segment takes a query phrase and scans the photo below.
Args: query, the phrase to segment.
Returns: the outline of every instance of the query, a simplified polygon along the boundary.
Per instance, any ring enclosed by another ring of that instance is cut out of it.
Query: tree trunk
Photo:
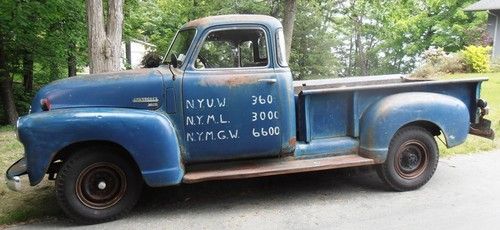
[[[31,92],[33,89],[33,66],[34,68],[33,60],[33,56],[31,52],[25,51],[23,55],[23,61],[22,59],[23,67],[23,85],[26,93],[27,92]]]
[[[113,71],[117,71],[121,69],[121,64],[120,60],[121,56],[123,21],[124,20],[123,15],[123,4],[124,4],[123,0],[109,0],[109,8],[108,12],[109,17],[107,19],[107,24],[106,28],[107,40],[111,55],[110,58],[111,62],[110,64]]]
[[[3,40],[4,38],[0,33],[0,102],[2,103],[4,112],[8,123],[14,125],[17,123],[18,116],[17,110],[15,106],[13,93],[12,90],[12,79],[9,74],[7,70],[7,62],[5,54],[4,44]]]
[[[126,41],[125,45],[126,59],[127,66],[126,67],[130,69],[132,68],[132,64],[131,60],[132,56],[131,51],[131,43],[130,41]]]
[[[123,20],[123,0],[109,0],[108,17],[105,21],[102,0],[86,0],[88,35],[90,66],[90,73],[97,73],[115,71],[121,70],[120,69],[121,45]]]
[[[296,14],[297,6],[296,0],[285,0],[285,5],[284,14],[283,25],[285,41],[286,49],[287,60],[291,59],[290,58],[293,35],[294,23]]]
[[[77,68],[76,66],[77,64],[75,52],[76,52],[76,46],[74,43],[70,43],[70,44],[68,47],[68,56],[67,60],[68,68],[68,77],[76,76],[77,72]]]

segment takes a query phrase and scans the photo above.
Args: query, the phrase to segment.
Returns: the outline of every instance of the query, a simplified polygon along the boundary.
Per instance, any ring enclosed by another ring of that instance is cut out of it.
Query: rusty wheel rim
[[[427,166],[429,156],[429,152],[425,145],[422,142],[414,140],[410,140],[401,145],[398,150],[396,154],[395,163],[395,169],[398,175],[405,179],[414,179],[418,177],[424,173]]]
[[[95,209],[103,209],[111,207],[120,201],[124,196],[127,186],[125,173],[116,165],[106,162],[102,162],[93,164],[84,169],[79,175],[75,187],[78,199],[86,206]]]

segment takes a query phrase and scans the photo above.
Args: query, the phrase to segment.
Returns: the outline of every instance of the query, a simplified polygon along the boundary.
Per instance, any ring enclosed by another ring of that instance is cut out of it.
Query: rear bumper
[[[16,162],[12,165],[10,166],[5,175],[6,177],[6,183],[8,188],[14,191],[20,191],[22,187],[21,180],[21,176],[27,174],[27,165],[26,158],[22,158]]]
[[[469,132],[470,134],[486,138],[493,140],[495,139],[495,133],[491,128],[491,121],[483,117],[489,114],[489,109],[487,106],[487,102],[481,99],[479,99],[477,103],[477,106],[480,112],[478,115],[479,115],[479,119],[476,120],[476,123],[470,125],[470,128]]]

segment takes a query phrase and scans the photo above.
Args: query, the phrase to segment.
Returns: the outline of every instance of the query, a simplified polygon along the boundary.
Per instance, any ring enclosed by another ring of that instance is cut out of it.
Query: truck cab
[[[283,30],[280,22],[273,17],[260,15],[225,15],[199,19],[186,23],[175,36],[162,65],[157,68],[88,75],[59,80],[44,87],[34,97],[30,114],[20,118],[17,125],[18,136],[25,149],[24,157],[10,167],[5,174],[10,188],[17,190],[21,187],[21,177],[27,174],[31,186],[38,184],[48,174],[49,180],[55,180],[56,196],[61,207],[68,216],[81,223],[95,223],[116,219],[131,209],[139,199],[143,184],[153,187],[168,186],[214,180],[226,180],[362,166],[374,166],[382,179],[392,190],[403,191],[418,189],[429,181],[438,165],[439,151],[435,137],[442,135],[447,148],[459,145],[471,134],[494,139],[490,121],[484,118],[488,113],[487,103],[480,98],[481,84],[488,78],[417,80],[401,75],[341,78],[318,80],[294,81],[286,60]]]
[[[179,77],[175,80],[182,84],[175,93],[181,99],[182,109],[178,111],[180,123],[178,125],[183,131],[181,135],[185,148],[185,160],[189,163],[263,157],[272,157],[292,153],[295,147],[295,106],[292,87],[292,76],[285,60],[283,30],[278,20],[267,16],[238,16],[239,20],[233,20],[234,16],[220,16],[192,21],[187,24],[178,32],[167,55],[167,64],[174,60],[176,68],[174,74]]]

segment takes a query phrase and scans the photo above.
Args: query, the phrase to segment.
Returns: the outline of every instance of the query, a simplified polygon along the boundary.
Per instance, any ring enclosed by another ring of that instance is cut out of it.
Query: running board
[[[204,181],[221,180],[235,179],[259,177],[286,174],[334,169],[370,165],[376,164],[374,160],[356,155],[346,155],[342,156],[338,156],[299,160],[289,157],[290,158],[255,160],[199,165],[189,168],[183,178],[183,183],[195,183]]]

